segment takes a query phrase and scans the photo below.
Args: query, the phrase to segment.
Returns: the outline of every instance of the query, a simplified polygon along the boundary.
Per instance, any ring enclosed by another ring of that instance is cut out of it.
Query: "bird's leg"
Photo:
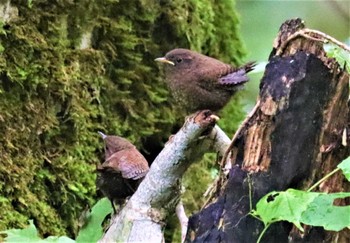
[[[114,203],[113,199],[110,198],[109,200],[110,200],[113,210],[113,214],[116,215],[117,213]]]
[[[135,189],[131,186],[127,180],[124,180],[124,182],[129,189],[133,192],[135,192]]]
[[[120,211],[125,201],[124,199],[113,199],[115,200],[110,200],[112,205],[113,211],[114,214],[112,215],[117,215]],[[117,205],[118,207],[115,206]]]

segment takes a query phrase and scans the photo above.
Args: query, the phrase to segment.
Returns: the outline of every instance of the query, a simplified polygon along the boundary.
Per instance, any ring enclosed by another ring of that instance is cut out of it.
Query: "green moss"
[[[3,181],[0,186],[0,207],[4,210],[0,217],[0,230],[23,227],[29,219],[33,219],[42,235],[67,234],[73,238],[77,233],[79,216],[85,207],[94,203],[96,199],[95,177],[94,170],[102,155],[102,142],[97,134],[98,130],[127,137],[153,158],[171,133],[173,127],[183,121],[173,114],[167,89],[154,59],[175,47],[191,48],[232,63],[238,63],[242,55],[240,40],[237,34],[237,21],[231,1],[160,1],[148,0],[90,1],[86,0],[72,1],[33,1],[27,2],[12,0],[12,5],[18,9],[18,17],[0,24],[0,134],[0,175]],[[92,33],[91,48],[79,49],[83,34]],[[197,180],[201,177],[198,170]],[[231,127],[229,120],[226,127]]]

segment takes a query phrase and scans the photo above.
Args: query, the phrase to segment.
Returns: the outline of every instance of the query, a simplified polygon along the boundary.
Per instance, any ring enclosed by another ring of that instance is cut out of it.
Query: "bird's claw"
[[[217,115],[213,114],[213,112],[209,110],[203,110],[196,112],[193,116],[194,118],[194,122],[200,125],[201,126],[205,127],[210,126],[214,126],[219,119],[220,119]]]

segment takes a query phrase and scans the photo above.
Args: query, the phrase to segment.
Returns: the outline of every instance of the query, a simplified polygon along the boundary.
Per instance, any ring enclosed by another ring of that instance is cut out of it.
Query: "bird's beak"
[[[175,63],[169,60],[164,57],[159,57],[161,58],[156,58],[155,61],[168,64],[173,65],[175,65]]]
[[[100,131],[97,132],[100,134],[103,139],[104,139],[108,136],[106,135]]]

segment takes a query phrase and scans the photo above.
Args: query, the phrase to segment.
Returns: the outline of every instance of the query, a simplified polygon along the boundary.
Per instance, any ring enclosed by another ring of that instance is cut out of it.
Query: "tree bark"
[[[285,22],[281,27],[260,85],[260,95],[257,109],[244,125],[237,137],[230,146],[231,157],[227,159],[235,164],[227,176],[222,175],[212,199],[201,211],[190,218],[186,240],[193,242],[255,242],[263,228],[263,223],[248,214],[260,198],[271,191],[292,188],[306,189],[311,185],[335,168],[338,163],[350,154],[349,145],[349,136],[346,137],[347,143],[342,142],[344,131],[349,131],[349,74],[333,59],[327,57],[322,42],[316,40],[317,36],[300,36],[290,37],[297,32],[304,29],[303,22],[299,19],[294,19]],[[290,223],[274,223],[263,236],[262,242],[288,242],[288,238],[293,241],[307,242],[335,241],[339,242],[344,241],[349,237],[349,230],[344,230],[340,232],[326,232],[321,228],[309,228],[304,235],[297,234]],[[349,190],[349,183],[344,182],[340,173],[319,186],[320,191],[329,192]]]

